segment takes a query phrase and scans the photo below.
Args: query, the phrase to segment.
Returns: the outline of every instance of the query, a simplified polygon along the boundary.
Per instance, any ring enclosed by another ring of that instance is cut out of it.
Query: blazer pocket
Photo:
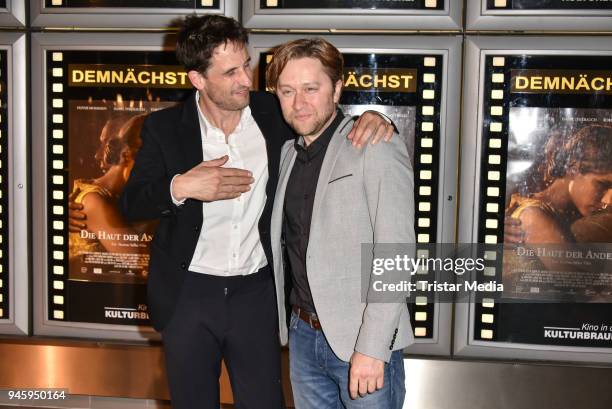
[[[348,175],[344,175],[336,178],[328,182],[328,184],[330,184],[339,180],[349,177],[353,176],[353,174],[346,174]]]

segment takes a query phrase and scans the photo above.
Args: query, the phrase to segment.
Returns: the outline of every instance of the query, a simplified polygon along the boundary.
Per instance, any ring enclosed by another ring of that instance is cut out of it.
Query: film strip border
[[[487,9],[492,10],[498,10],[511,9],[512,4],[512,0],[488,0],[487,3]]]
[[[9,136],[8,131],[9,127],[8,88],[8,61],[9,55],[7,50],[0,50],[0,319],[4,319],[10,317],[10,302],[9,298],[10,292],[9,259],[9,244],[8,240],[9,236],[9,176],[8,172],[9,166]]]
[[[549,0],[544,2],[526,1],[525,0],[517,2],[514,0],[487,0],[487,10],[530,10],[534,11],[539,10],[548,10],[549,12],[553,12],[561,10],[574,11],[597,10],[604,10],[612,8],[609,3],[605,1],[575,1],[571,2],[567,0]]]
[[[418,65],[417,100],[417,106],[415,126],[414,178],[415,182],[415,230],[417,242],[417,257],[434,257],[430,253],[433,248],[430,244],[436,243],[437,235],[438,185],[439,181],[440,121],[440,113],[442,90],[443,57],[439,55],[426,55],[417,57],[422,59]],[[433,336],[435,306],[435,300],[429,299],[426,291],[416,290],[415,301],[411,308],[411,317],[414,324],[414,334],[416,338],[429,338]],[[435,281],[435,272],[431,272],[424,268],[420,268],[415,275],[414,279],[417,283],[417,288],[427,288],[427,284]]]
[[[508,64],[511,56],[486,56],[485,63],[482,142],[479,202],[480,206],[479,212],[478,243],[485,243],[479,255],[484,259],[485,268],[477,277],[479,282],[501,281],[503,251],[502,247],[504,234],[503,229],[504,217],[509,112],[510,78]],[[482,292],[475,299],[475,339],[480,340],[492,341],[496,340],[497,324],[495,319],[499,309],[493,293]]]
[[[46,159],[47,183],[47,252],[48,268],[47,272],[48,320],[65,320],[65,304],[68,275],[68,209],[67,205],[69,189],[68,170],[67,109],[64,92],[67,87],[67,69],[62,51],[46,51],[47,76],[46,80],[47,92],[47,155]]]
[[[219,8],[218,2],[222,0],[195,0],[195,8]],[[68,4],[69,0],[46,0],[46,6],[56,8],[73,8]],[[146,9],[148,7],[143,7],[140,2],[134,1],[131,7],[136,8],[142,8]],[[96,5],[97,2],[91,1],[91,8],[93,9],[101,7],[110,7],[108,6]],[[172,7],[174,8],[178,8],[180,7]],[[128,4],[130,1],[128,0]],[[186,7],[181,7],[182,8]]]
[[[417,8],[433,9],[444,8],[444,0],[421,0],[417,3],[422,3],[421,7],[411,7],[412,9]],[[260,7],[269,9],[274,8],[283,8],[283,0],[260,0]]]

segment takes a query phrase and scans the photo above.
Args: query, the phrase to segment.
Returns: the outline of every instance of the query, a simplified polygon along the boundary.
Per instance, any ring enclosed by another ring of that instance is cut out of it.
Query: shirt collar
[[[199,104],[200,96],[199,91],[196,90],[195,95],[196,104],[200,125],[202,132],[202,137],[205,138],[210,137],[209,130],[216,131],[212,134],[219,134],[223,137],[223,141],[225,141],[225,137],[222,130],[221,130],[210,123],[203,113]],[[238,133],[245,129],[252,124],[254,120],[251,113],[250,106],[247,105],[246,107],[242,109],[240,121],[232,133],[233,134]]]

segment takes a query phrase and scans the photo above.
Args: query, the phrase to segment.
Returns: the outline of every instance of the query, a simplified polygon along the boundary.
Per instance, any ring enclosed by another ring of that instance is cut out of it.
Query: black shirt
[[[289,299],[291,305],[299,307],[309,312],[316,312],[307,278],[306,259],[314,200],[319,175],[328,145],[335,131],[344,118],[344,114],[338,109],[336,113],[336,117],[317,139],[307,147],[298,144],[300,138],[296,139],[294,146],[297,152],[297,156],[287,184],[284,207],[283,232],[286,248],[286,257],[291,274],[292,287]]]

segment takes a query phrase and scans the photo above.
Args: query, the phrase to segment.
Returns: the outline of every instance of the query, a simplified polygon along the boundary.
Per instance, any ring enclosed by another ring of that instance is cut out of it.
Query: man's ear
[[[193,86],[198,90],[202,90],[204,88],[206,80],[204,76],[199,72],[195,70],[191,70],[189,71],[188,72],[188,77]]]
[[[341,96],[343,83],[342,80],[338,80],[335,84],[334,87],[334,91],[333,100],[335,104],[338,104]]]

